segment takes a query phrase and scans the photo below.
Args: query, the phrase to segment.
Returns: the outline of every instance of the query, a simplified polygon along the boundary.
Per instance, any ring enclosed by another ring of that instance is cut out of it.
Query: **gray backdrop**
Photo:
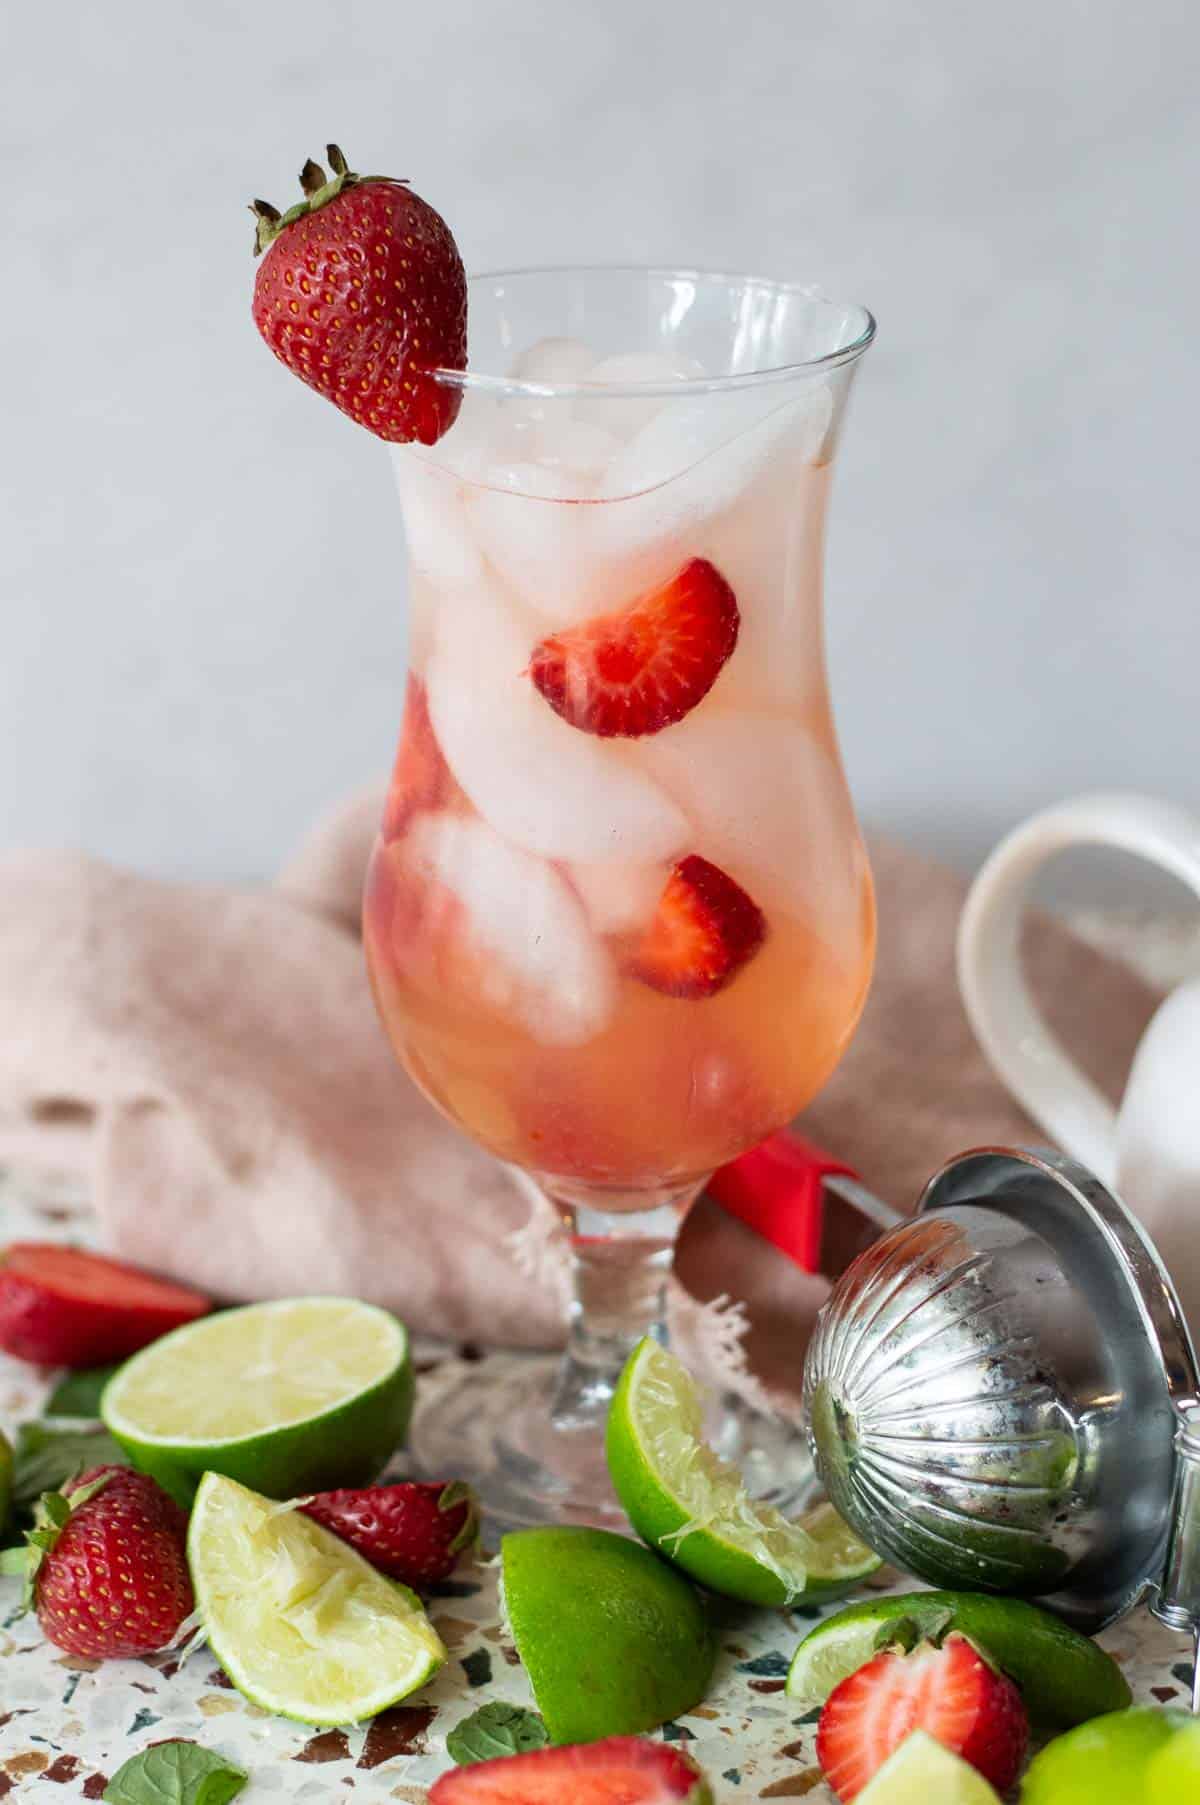
[[[385,454],[286,375],[260,345],[249,321],[251,193],[288,200],[301,157],[336,136],[358,165],[409,177],[453,222],[469,267],[567,259],[688,261],[820,280],[877,311],[881,338],[861,373],[832,518],[829,625],[833,674],[848,765],[864,814],[966,864],[1030,807],[1086,785],[1139,785],[1200,805],[1196,696],[1200,649],[1197,344],[1200,9],[1184,0],[1022,0],[1004,7],[914,0],[588,0],[308,0],[12,7],[2,45],[4,398],[1,509],[0,842],[68,841],[163,874],[244,877],[269,871],[320,807],[388,763],[402,690],[404,591],[401,533]]]

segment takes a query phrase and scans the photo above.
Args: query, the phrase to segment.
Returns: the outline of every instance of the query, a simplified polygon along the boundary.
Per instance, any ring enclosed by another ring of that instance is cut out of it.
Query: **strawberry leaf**
[[[438,1503],[439,1513],[446,1513],[465,1503],[467,1507],[463,1523],[450,1544],[450,1552],[456,1554],[463,1552],[466,1548],[478,1546],[481,1525],[478,1501],[471,1487],[460,1481],[452,1481],[445,1486],[439,1496]]]
[[[44,1492],[61,1490],[68,1480],[84,1469],[102,1465],[129,1465],[128,1458],[102,1426],[94,1422],[71,1419],[60,1419],[50,1422],[33,1422],[22,1425],[17,1432],[13,1481],[13,1502],[15,1507],[32,1505]]]
[[[71,1506],[63,1494],[54,1492],[45,1494],[41,1501],[41,1506],[54,1529],[62,1529],[70,1519]]]
[[[117,1772],[101,1796],[110,1805],[227,1805],[247,1784],[247,1774],[218,1755],[192,1742],[177,1740],[160,1743],[133,1756]]]
[[[482,1707],[451,1730],[446,1739],[447,1754],[459,1765],[469,1765],[488,1760],[532,1751],[547,1746],[549,1736],[542,1718],[536,1712],[497,1701]]]

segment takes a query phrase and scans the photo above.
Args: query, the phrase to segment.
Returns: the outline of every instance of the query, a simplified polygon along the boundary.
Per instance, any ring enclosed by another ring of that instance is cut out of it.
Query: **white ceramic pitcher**
[[[1034,875],[1048,857],[1068,847],[1086,844],[1121,848],[1171,872],[1200,895],[1200,821],[1171,804],[1138,795],[1100,794],[1060,804],[1031,817],[998,845],[978,875],[965,904],[958,936],[958,974],[963,1000],[976,1037],[998,1076],[1061,1148],[1091,1168],[1105,1184],[1114,1186],[1148,1229],[1172,1275],[1194,1336],[1200,1339],[1200,979],[1178,987],[1157,1010],[1139,1046],[1120,1108],[1116,1112],[1050,1033],[1030,994],[1018,955],[1022,907]]]

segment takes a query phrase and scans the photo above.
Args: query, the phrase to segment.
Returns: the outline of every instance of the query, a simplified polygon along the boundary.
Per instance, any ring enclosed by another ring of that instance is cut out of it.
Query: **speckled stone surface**
[[[42,1639],[35,1619],[17,1617],[18,1582],[0,1579],[0,1796],[45,1802],[101,1798],[106,1780],[131,1754],[155,1741],[178,1737],[199,1741],[247,1769],[252,1781],[241,1796],[247,1801],[401,1800],[420,1805],[432,1780],[446,1768],[445,1735],[462,1718],[490,1698],[532,1704],[527,1678],[499,1622],[494,1568],[484,1563],[461,1569],[433,1600],[430,1611],[451,1655],[445,1668],[425,1691],[364,1727],[316,1732],[258,1711],[233,1690],[204,1648],[181,1665],[173,1654],[97,1666],[65,1656]],[[716,1680],[705,1704],[659,1733],[684,1742],[712,1779],[719,1803],[807,1797],[819,1805],[832,1800],[815,1764],[813,1715],[798,1712],[784,1694],[785,1669],[797,1642],[819,1613],[746,1611],[731,1607],[721,1612]],[[1105,1644],[1122,1664],[1139,1701],[1183,1704],[1191,1679],[1186,1644],[1140,1612],[1104,1636]],[[89,1221],[70,1196],[0,1178],[0,1244],[20,1237],[87,1240]],[[6,1430],[39,1412],[50,1379],[0,1357],[0,1418]],[[896,1576],[879,1575],[873,1587],[905,1589]],[[474,1369],[485,1380],[486,1362]]]

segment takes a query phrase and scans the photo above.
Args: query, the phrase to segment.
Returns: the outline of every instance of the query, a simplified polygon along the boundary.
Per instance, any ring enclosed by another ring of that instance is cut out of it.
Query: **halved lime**
[[[589,1742],[617,1735],[634,1735],[674,1718],[703,1702],[711,1677],[716,1652],[701,1600],[684,1577],[631,1539],[602,1530],[566,1526],[529,1529],[504,1536],[501,1546],[503,1595],[509,1626],[552,1740],[557,1743]]]
[[[1132,1695],[1119,1667],[1099,1645],[1028,1601],[971,1592],[927,1591],[885,1596],[847,1606],[814,1627],[801,1641],[792,1660],[787,1681],[787,1694],[810,1707],[821,1705],[840,1682],[874,1657],[880,1630],[899,1617],[911,1620],[918,1637],[955,1630],[967,1636],[1018,1685],[1031,1716],[1046,1727],[1066,1727],[1128,1705]]]
[[[919,1729],[906,1738],[877,1772],[864,1790],[858,1795],[859,1805],[943,1805],[1000,1805],[999,1795],[978,1771],[927,1733]]]
[[[1025,1775],[1021,1792],[1022,1805],[1131,1805],[1152,1797],[1147,1784],[1154,1762],[1191,1720],[1187,1712],[1140,1707],[1101,1716],[1057,1738],[1036,1754]],[[1197,1796],[1187,1790],[1169,1795],[1169,1805],[1183,1805]]]
[[[203,1472],[221,1472],[275,1498],[369,1482],[376,1477],[407,1431],[414,1387],[405,1328],[386,1311],[358,1301],[335,1297],[311,1297],[263,1303],[224,1312],[184,1326],[143,1350],[118,1370],[103,1391],[100,1408],[105,1424],[136,1466],[151,1474],[186,1507]]]
[[[754,1604],[772,1606],[838,1597],[881,1565],[879,1558],[856,1538],[829,1504],[795,1523],[748,1495],[740,1472],[704,1443],[700,1400],[694,1382],[679,1361],[653,1338],[644,1338],[632,1352],[623,1371],[607,1420],[606,1449],[609,1471],[622,1506],[640,1537],[709,1589]]]
[[[314,1725],[343,1725],[375,1714],[423,1686],[446,1660],[446,1651],[415,1594],[381,1575],[343,1541],[301,1513],[286,1509],[218,1474],[210,1473],[199,1483],[189,1529],[188,1554],[197,1607],[212,1652],[236,1687],[262,1709]]]
[[[1176,1728],[1170,1740],[1152,1757],[1146,1770],[1144,1788],[1146,1805],[1179,1805],[1180,1800],[1200,1800],[1200,1720],[1191,1720],[1185,1726]]]

